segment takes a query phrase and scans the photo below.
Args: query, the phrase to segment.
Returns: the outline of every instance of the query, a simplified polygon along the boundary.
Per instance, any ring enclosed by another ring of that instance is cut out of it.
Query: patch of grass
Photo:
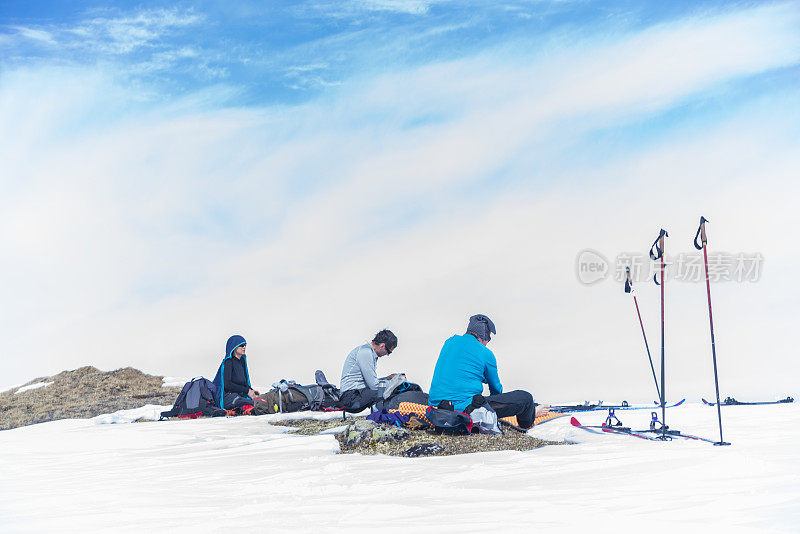
[[[335,436],[340,444],[341,453],[349,454],[356,453],[371,455],[380,454],[395,456],[403,456],[408,449],[415,445],[428,444],[438,445],[443,450],[433,455],[440,456],[478,452],[510,450],[523,451],[535,449],[547,445],[565,445],[569,443],[548,441],[535,438],[525,433],[505,428],[503,435],[494,435],[476,434],[460,436],[441,434],[421,430],[411,431],[411,437],[400,442],[388,443],[362,442],[353,446],[345,446],[340,433]],[[325,430],[345,425],[345,422],[338,418],[324,421],[306,419],[286,420],[270,424],[298,428],[291,433],[306,435],[313,435]]]
[[[324,420],[304,419],[278,421],[269,423],[276,426],[296,427],[288,433],[304,435],[314,435],[328,429],[339,427],[346,424],[354,418],[348,417],[346,422],[340,418]]]
[[[342,453],[381,454],[396,456],[404,456],[406,451],[415,445],[430,444],[438,445],[442,450],[432,455],[441,456],[479,452],[511,450],[522,451],[531,450],[548,445],[561,445],[566,443],[541,440],[517,431],[508,431],[500,435],[493,435],[477,434],[458,436],[442,434],[436,434],[426,431],[412,431],[411,437],[401,442],[391,443],[362,442],[353,446],[345,446],[339,434],[336,436],[339,441]]]
[[[67,418],[89,418],[119,410],[138,408],[148,404],[171,405],[180,391],[180,387],[162,387],[163,377],[146,374],[130,366],[105,373],[90,365],[70,371],[64,371],[54,376],[37,378],[24,385],[42,382],[54,382],[50,385],[16,394],[17,387],[0,394],[0,430],[9,429],[32,424]]]

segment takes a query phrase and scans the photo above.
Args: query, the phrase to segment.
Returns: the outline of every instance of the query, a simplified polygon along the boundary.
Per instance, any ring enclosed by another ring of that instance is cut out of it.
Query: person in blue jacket
[[[535,416],[542,415],[549,411],[549,406],[536,406],[533,397],[528,391],[516,390],[504,393],[502,384],[499,378],[496,359],[492,351],[486,346],[496,331],[495,324],[485,315],[480,314],[471,316],[465,335],[455,335],[445,341],[436,363],[430,389],[429,404],[438,407],[442,401],[449,401],[455,410],[464,411],[472,403],[474,395],[481,395],[484,390],[484,384],[488,384],[490,395],[485,398],[501,418],[516,415],[519,426],[526,429],[532,426]]]
[[[229,410],[253,403],[253,398],[260,393],[251,388],[246,358],[246,339],[240,335],[233,335],[226,342],[226,354],[213,381],[216,386],[220,407],[224,409]]]

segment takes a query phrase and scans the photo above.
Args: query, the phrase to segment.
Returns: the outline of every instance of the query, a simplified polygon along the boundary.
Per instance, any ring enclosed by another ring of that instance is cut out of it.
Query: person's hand
[[[535,417],[539,417],[547,414],[551,411],[551,407],[548,405],[540,405],[536,407],[535,413]]]
[[[393,373],[385,377],[386,380],[390,380],[394,378],[397,374],[398,373]]]
[[[251,389],[248,392],[248,396],[252,397],[251,398],[255,397],[259,395],[259,392],[255,390]]]

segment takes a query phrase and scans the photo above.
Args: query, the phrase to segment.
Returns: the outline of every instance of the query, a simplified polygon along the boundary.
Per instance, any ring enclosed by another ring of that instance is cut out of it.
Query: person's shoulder
[[[358,355],[373,355],[374,351],[370,343],[366,343],[359,346],[354,349],[353,352]]]
[[[472,339],[468,340],[470,349],[473,353],[478,354],[482,357],[491,359],[495,358],[493,351],[485,345],[471,335],[467,334],[464,336]]]
[[[464,341],[463,336],[456,334],[445,340],[443,344],[443,348],[457,348],[455,347],[463,348],[465,340]]]
[[[495,356],[492,350],[485,346],[479,343],[481,346],[482,351],[485,356],[492,359],[495,359]]]

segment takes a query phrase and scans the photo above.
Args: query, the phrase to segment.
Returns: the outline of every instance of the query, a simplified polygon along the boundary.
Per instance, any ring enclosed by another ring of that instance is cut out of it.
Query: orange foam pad
[[[427,405],[425,405],[409,402],[401,402],[397,410],[400,413],[405,416],[412,414],[416,414],[419,418],[425,421],[429,424],[431,424],[426,417]]]
[[[428,422],[426,415],[427,406],[420,404],[408,402],[401,402],[397,411],[403,415],[406,416],[413,413]],[[549,419],[561,416],[562,414],[553,412],[539,417],[534,420],[534,425],[540,423]],[[516,415],[512,416],[506,417],[500,419],[507,422],[512,425],[519,427]]]
[[[536,425],[555,418],[563,417],[568,414],[558,412],[550,412],[546,414],[535,418],[532,426]]]

